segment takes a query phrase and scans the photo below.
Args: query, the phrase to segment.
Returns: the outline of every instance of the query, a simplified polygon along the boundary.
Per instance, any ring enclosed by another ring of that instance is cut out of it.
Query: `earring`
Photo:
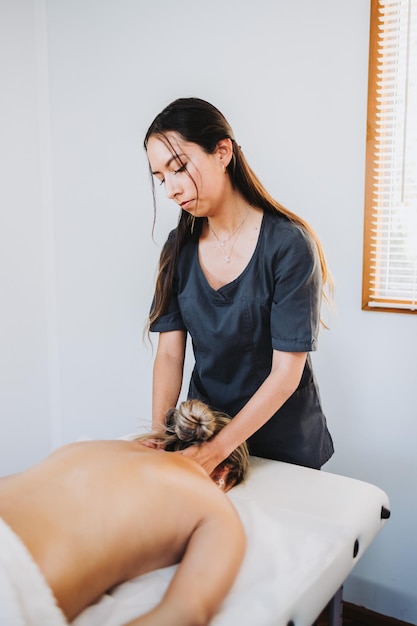
[[[224,479],[222,478],[221,478],[217,481],[217,485],[221,490],[224,487],[225,483]]]

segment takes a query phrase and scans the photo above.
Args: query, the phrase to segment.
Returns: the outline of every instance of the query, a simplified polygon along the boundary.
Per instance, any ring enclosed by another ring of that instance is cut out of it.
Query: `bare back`
[[[137,442],[117,441],[77,442],[60,448],[39,464],[20,474],[0,479],[0,515],[21,538],[38,564],[65,614],[70,620],[111,587],[137,575],[179,562],[183,556],[190,538],[201,526],[213,524],[221,528],[236,528],[239,536],[239,522],[232,506],[226,497],[197,464],[179,455],[150,449]]]

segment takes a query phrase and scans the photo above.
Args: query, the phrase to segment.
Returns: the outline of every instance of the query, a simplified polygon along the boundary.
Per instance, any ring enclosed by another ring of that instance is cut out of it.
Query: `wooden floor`
[[[411,624],[400,621],[393,618],[381,615],[365,608],[348,603],[343,602],[343,626],[414,626]],[[329,626],[329,613],[327,608],[320,616],[316,622],[316,626]]]
[[[369,626],[369,622],[365,621],[362,621],[363,618],[353,616],[349,614],[349,613],[344,606],[342,622],[343,626]],[[320,616],[314,626],[329,626],[329,617],[327,608]],[[373,622],[373,625],[376,626],[378,622]]]
[[[367,623],[351,617],[344,602],[343,607],[343,621],[342,619],[343,626],[367,626]],[[327,607],[320,616],[313,626],[329,626],[330,621],[329,618],[329,611]]]

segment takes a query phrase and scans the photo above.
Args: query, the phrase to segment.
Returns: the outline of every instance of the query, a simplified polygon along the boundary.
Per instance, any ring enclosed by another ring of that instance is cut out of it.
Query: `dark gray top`
[[[151,327],[151,331],[160,332],[185,329],[191,336],[195,359],[195,365],[190,383],[189,398],[199,398],[212,407],[234,416],[257,390],[270,372],[273,349],[291,352],[308,352],[316,349],[320,322],[321,282],[320,263],[315,245],[302,229],[282,217],[264,213],[257,245],[250,261],[242,273],[230,283],[216,290],[209,285],[199,263],[197,241],[188,241],[181,251],[177,265],[172,298],[167,311]],[[333,452],[332,442],[321,407],[318,389],[308,355],[301,381],[297,390],[268,422],[248,440],[252,454],[318,468],[329,459]]]

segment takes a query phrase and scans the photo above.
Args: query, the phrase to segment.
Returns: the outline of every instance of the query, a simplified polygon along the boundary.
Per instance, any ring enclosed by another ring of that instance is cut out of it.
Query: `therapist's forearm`
[[[239,445],[248,439],[271,418],[291,396],[297,388],[303,372],[306,357],[305,353],[295,354],[294,363],[278,362],[264,382],[237,415],[231,421],[215,438],[212,443],[219,451],[219,455],[225,458]]]
[[[183,373],[183,364],[179,361],[165,354],[163,355],[157,355],[154,362],[153,375],[152,426],[154,427],[164,423],[165,416],[168,409],[176,406],[178,401],[179,395],[181,390]]]

